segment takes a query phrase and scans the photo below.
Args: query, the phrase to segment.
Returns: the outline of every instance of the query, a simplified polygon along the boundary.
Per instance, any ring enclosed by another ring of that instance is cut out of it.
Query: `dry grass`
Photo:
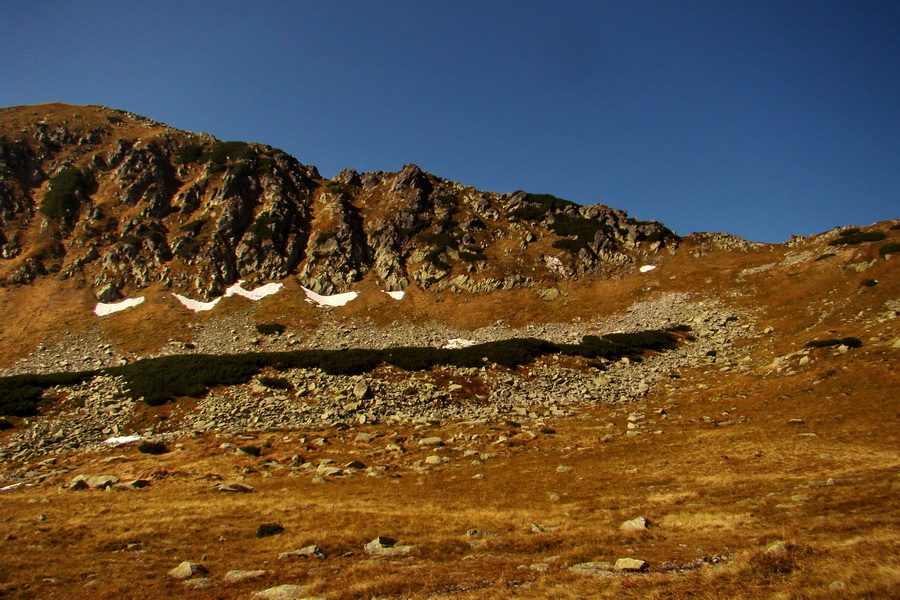
[[[740,269],[782,261],[788,249],[767,247],[743,253],[712,251],[698,260],[686,252],[665,258],[663,269],[614,281],[560,283],[565,298],[549,305],[527,290],[480,296],[410,292],[406,302],[393,302],[368,280],[358,301],[326,312],[305,303],[296,282],[288,282],[288,292],[252,305],[238,298],[198,317],[172,309],[163,297],[102,323],[105,334],[135,352],[151,351],[185,331],[184,324],[252,310],[255,322],[281,322],[296,330],[313,327],[324,316],[353,323],[442,322],[473,328],[503,318],[511,325],[553,319],[592,318],[663,291],[701,291],[756,313],[759,329],[772,324],[776,333],[757,336],[747,348],[753,369],[723,371],[715,364],[683,370],[632,404],[584,406],[574,417],[547,419],[556,435],[519,436],[516,445],[497,441],[508,429],[501,425],[380,423],[343,431],[263,432],[247,437],[208,434],[184,437],[175,451],[154,457],[132,448],[59,456],[58,468],[71,469],[31,488],[0,492],[0,597],[30,599],[176,598],[245,599],[252,591],[288,582],[305,585],[309,594],[335,599],[399,598],[565,600],[587,598],[681,599],[768,599],[900,598],[900,514],[896,503],[900,465],[896,396],[900,380],[891,343],[900,335],[897,319],[879,318],[885,301],[900,296],[890,261],[878,261],[864,273],[882,283],[860,293],[858,271],[840,267],[867,258],[864,249],[842,249],[834,260],[782,266],[736,281]],[[31,290],[0,290],[0,306],[18,322],[4,325],[0,339],[12,357],[27,351],[40,337],[95,324],[80,314],[92,303],[85,295],[69,304],[53,300],[73,283],[48,280]],[[330,458],[340,465],[354,459],[383,469],[381,477],[357,476],[316,484],[309,473],[280,468],[298,454],[311,463]],[[765,370],[775,357],[798,351],[807,340],[857,335],[865,346],[848,354],[815,350],[811,364],[781,373]],[[151,478],[153,486],[133,492],[69,492],[59,488],[79,473]],[[601,578],[573,573],[567,568],[583,561],[614,561],[623,556],[650,561],[647,573]],[[165,574],[183,560],[202,560],[217,583],[208,590],[188,591]],[[416,546],[408,557],[372,558],[362,552],[363,545],[379,534]],[[451,462],[424,470],[419,463],[430,453],[411,441],[432,435],[458,439],[442,452]],[[669,414],[652,425],[661,435],[624,436],[625,419],[631,410],[653,415],[662,407]],[[150,423],[164,413],[174,422],[194,405],[185,401],[177,407],[140,407],[135,425]],[[264,580],[228,585],[220,580],[229,569],[269,569]],[[325,548],[329,558],[278,560],[278,553],[312,544]],[[223,442],[263,446],[262,457],[240,457],[218,449]],[[254,493],[229,495],[211,490],[218,479],[253,484]],[[639,515],[652,522],[647,532],[621,532],[618,525]],[[286,532],[259,540],[254,534],[261,523],[281,523]],[[462,455],[464,447],[498,454],[481,465]],[[679,571],[665,570],[666,565],[688,567],[701,557],[720,557],[720,563]],[[358,430],[380,435],[369,445],[352,442]],[[406,453],[387,452],[385,444],[405,439]],[[765,554],[778,541],[786,545],[785,555]],[[27,470],[35,465],[6,464],[2,471]],[[319,447],[309,441],[324,436],[330,443]]]

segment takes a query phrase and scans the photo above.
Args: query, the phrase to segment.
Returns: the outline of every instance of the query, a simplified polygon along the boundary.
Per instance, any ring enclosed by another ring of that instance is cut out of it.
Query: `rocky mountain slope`
[[[0,285],[23,285],[48,276],[78,280],[107,303],[158,282],[163,288],[211,298],[239,279],[255,282],[297,276],[303,285],[322,294],[345,291],[354,283],[370,275],[386,290],[402,290],[412,283],[429,290],[455,289],[485,292],[588,274],[612,274],[639,256],[677,245],[678,238],[658,222],[638,222],[621,211],[602,205],[581,206],[549,195],[524,193],[502,194],[481,191],[429,174],[410,164],[397,173],[344,171],[328,181],[314,168],[275,148],[255,143],[219,141],[209,135],[180,131],[134,114],[104,107],[51,104],[0,109]]]
[[[676,238],[658,223],[638,223],[605,206],[579,207],[548,195],[480,193],[407,166],[399,173],[342,173],[329,182],[285,153],[259,145],[218,141],[107,108],[54,105],[0,110],[0,552],[0,596],[19,599],[280,598],[471,600],[570,598],[736,598],[900,598],[900,512],[896,503],[900,334],[900,219],[830,231],[780,244],[755,244],[721,232]],[[237,279],[284,284],[269,296],[219,295]],[[669,341],[598,356],[581,351],[634,336]],[[525,341],[545,349],[520,363],[478,347],[522,348]],[[300,285],[325,293],[352,291],[347,304],[319,305]],[[96,313],[97,301],[124,295],[136,302],[118,313]],[[172,293],[222,300],[195,313]],[[450,341],[471,351],[466,361],[446,360]]]

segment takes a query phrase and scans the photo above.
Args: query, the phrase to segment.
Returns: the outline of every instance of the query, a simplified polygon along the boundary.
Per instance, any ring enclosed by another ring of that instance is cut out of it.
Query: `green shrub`
[[[804,347],[818,348],[844,345],[850,348],[860,348],[863,344],[857,337],[846,337],[841,339],[835,339],[813,340],[806,343]]]
[[[256,325],[256,329],[260,334],[267,335],[281,334],[287,329],[283,324],[275,323],[262,323]]]
[[[82,173],[78,168],[68,167],[63,169],[50,180],[48,190],[44,197],[39,210],[50,219],[56,221],[70,222],[77,212],[80,205],[80,195],[86,187],[86,182]]]
[[[900,243],[891,243],[883,245],[879,249],[879,254],[882,258],[892,254],[900,254]]]
[[[877,285],[878,285],[878,281],[870,278],[871,279],[867,279],[863,280],[860,284],[860,287],[873,287]]]
[[[878,231],[862,232],[856,231],[855,233],[849,234],[843,233],[840,237],[830,241],[828,244],[829,246],[848,245],[854,245],[866,242],[880,241],[886,238],[888,236],[883,232]]]
[[[485,253],[480,251],[478,252],[470,252],[465,250],[459,252],[460,259],[466,262],[470,262],[487,261],[487,257]]]
[[[169,450],[165,443],[161,442],[147,441],[143,441],[138,445],[137,449],[140,453],[154,455],[161,455],[169,452]]]
[[[121,117],[115,116],[107,116],[107,121],[112,124],[120,124],[124,122],[124,121]]]
[[[256,537],[261,539],[262,538],[268,537],[280,534],[285,531],[284,527],[279,524],[272,523],[268,524],[264,524],[260,525],[257,530]]]
[[[819,261],[836,256],[836,254],[834,253],[826,253],[822,255],[815,259],[815,261]]]
[[[239,451],[251,456],[258,457],[261,455],[261,449],[259,446],[251,445],[246,445],[238,448]]]
[[[277,219],[268,214],[260,214],[248,228],[246,232],[249,235],[259,240],[271,240],[274,236],[274,231],[269,227],[278,222]]]
[[[389,364],[405,370],[420,371],[443,365],[471,368],[491,363],[511,368],[529,363],[542,356],[559,353],[592,359],[603,358],[616,360],[626,356],[636,358],[646,350],[662,351],[675,347],[677,337],[663,331],[647,331],[628,334],[610,334],[604,337],[586,336],[580,344],[560,345],[540,339],[526,338],[495,341],[454,350],[424,347],[407,347],[383,349],[319,350],[303,350],[273,353],[252,353],[237,355],[207,355],[197,354],[162,357],[137,361],[123,366],[106,369],[107,374],[124,377],[130,397],[143,399],[149,405],[159,405],[181,396],[200,396],[216,385],[234,385],[248,382],[264,368],[272,368],[279,371],[289,369],[319,369],[330,375],[355,375],[368,372],[382,364]]]
[[[14,427],[12,423],[6,419],[4,418],[0,418],[0,431],[4,431],[10,429]]]
[[[419,238],[422,242],[430,244],[438,248],[444,249],[449,247],[452,248],[458,248],[459,243],[453,235],[446,232],[440,233],[424,233],[419,236]]]
[[[56,385],[72,385],[81,383],[95,376],[98,371],[86,371],[82,372],[70,372],[36,375],[18,375],[6,377],[0,377],[0,415],[17,416],[25,417],[36,415],[38,404],[41,400],[45,390]]]
[[[179,227],[179,231],[188,232],[194,235],[198,235],[206,225],[210,219],[207,218],[200,218],[188,222],[180,226]]]
[[[203,151],[201,146],[193,144],[186,144],[177,148],[174,153],[174,162],[183,165],[195,162],[201,157]]]
[[[553,242],[552,247],[563,250],[566,250],[576,255],[581,249],[587,247],[581,240],[566,238],[561,239]]]
[[[253,160],[258,157],[258,153],[247,142],[237,141],[227,141],[223,142],[216,142],[210,150],[200,155],[199,160],[200,163],[210,162],[220,165],[240,160]]]
[[[900,223],[893,225],[889,228],[892,230],[900,230]]]

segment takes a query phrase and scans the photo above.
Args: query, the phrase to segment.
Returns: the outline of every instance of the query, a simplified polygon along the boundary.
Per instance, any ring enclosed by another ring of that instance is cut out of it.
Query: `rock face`
[[[344,171],[327,181],[312,167],[277,149],[260,144],[219,141],[209,135],[180,131],[136,115],[103,107],[53,104],[0,109],[0,285],[23,285],[45,276],[77,279],[92,287],[100,301],[110,302],[152,284],[208,300],[241,277],[260,282],[295,275],[312,291],[326,294],[342,292],[365,276],[373,276],[385,290],[401,290],[414,281],[424,288],[482,293],[587,273],[613,273],[641,253],[648,254],[678,243],[673,233],[657,222],[638,222],[621,211],[602,205],[583,206],[551,196],[524,193],[502,194],[483,192],[426,173],[410,164],[397,173]]]

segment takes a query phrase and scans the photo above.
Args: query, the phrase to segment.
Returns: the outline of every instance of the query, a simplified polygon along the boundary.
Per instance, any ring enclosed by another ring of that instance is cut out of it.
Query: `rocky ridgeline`
[[[714,362],[724,369],[749,370],[749,349],[734,350],[731,342],[754,331],[750,317],[681,295],[669,295],[657,300],[638,303],[624,315],[594,323],[544,325],[515,330],[497,325],[467,333],[467,338],[482,342],[529,335],[559,342],[578,341],[583,335],[664,327],[680,324],[690,324],[694,338],[678,348],[639,361],[606,362],[604,370],[575,366],[554,355],[513,371],[487,366],[476,369],[445,367],[428,372],[405,372],[385,366],[363,376],[331,376],[316,370],[293,369],[276,374],[289,388],[266,387],[257,381],[242,385],[214,389],[189,410],[176,405],[169,419],[136,431],[129,428],[135,404],[125,397],[124,381],[110,377],[98,377],[81,385],[57,388],[47,393],[62,399],[48,416],[27,419],[27,425],[14,433],[0,452],[1,459],[20,461],[62,451],[101,448],[104,440],[115,435],[136,434],[150,438],[176,438],[199,430],[232,434],[282,429],[344,428],[388,422],[476,421],[491,422],[508,419],[532,423],[577,414],[581,406],[594,403],[626,403],[646,395],[657,381],[681,369]],[[410,326],[378,331],[333,324],[315,338],[316,347],[343,347],[351,333],[368,342],[360,347],[382,347],[408,344],[412,336],[423,343],[423,331]],[[208,324],[203,330],[207,340],[218,340],[216,349],[225,352],[242,342],[235,320],[222,323],[221,335],[213,335]],[[438,330],[438,346],[460,331]]]
[[[366,276],[372,276],[387,290],[401,290],[413,282],[426,289],[483,293],[588,273],[612,275],[639,256],[677,245],[678,238],[659,223],[633,220],[624,212],[602,205],[581,206],[552,196],[482,192],[427,173],[410,164],[397,173],[345,171],[327,181],[312,167],[277,149],[260,144],[218,141],[208,135],[179,131],[130,114],[101,107],[22,107],[0,111],[0,285],[22,285],[44,276],[75,278],[93,288],[101,301],[113,301],[155,282],[175,291],[211,298],[242,277],[255,282],[297,275],[303,285],[320,293],[339,293]]]

